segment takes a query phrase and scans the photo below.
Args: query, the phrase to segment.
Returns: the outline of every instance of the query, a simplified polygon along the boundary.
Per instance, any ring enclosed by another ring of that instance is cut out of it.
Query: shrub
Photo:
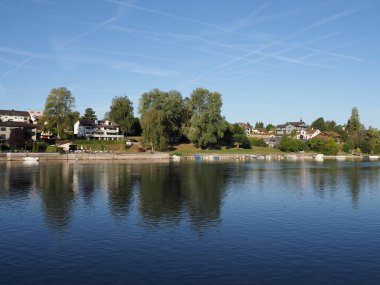
[[[4,143],[2,144],[0,144],[0,151],[2,152],[9,151],[10,150],[9,146]]]
[[[335,142],[333,138],[324,139],[318,138],[314,138],[310,139],[307,143],[310,150],[314,151],[328,155],[335,155],[338,153],[339,147],[337,143]]]
[[[352,146],[350,144],[346,143],[343,145],[342,151],[343,149],[343,152],[347,153],[351,152],[352,148]]]
[[[290,138],[286,135],[285,134],[282,138],[280,143],[278,147],[279,147],[280,150],[288,152],[294,152],[301,151],[305,150],[305,144],[301,141],[297,139],[291,138]]]
[[[47,153],[64,153],[64,152],[63,148],[52,145],[53,146],[48,146],[46,150]]]
[[[262,138],[251,138],[249,139],[252,146],[261,147],[268,147],[268,146]]]

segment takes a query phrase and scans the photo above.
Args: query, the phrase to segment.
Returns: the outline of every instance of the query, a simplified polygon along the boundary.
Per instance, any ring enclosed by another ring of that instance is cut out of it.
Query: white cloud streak
[[[213,28],[226,32],[230,31],[224,27],[215,24],[197,20],[195,19],[179,16],[160,11],[157,10],[144,7],[129,3],[121,2],[123,1],[106,0],[107,2],[112,3],[123,6],[133,8],[137,10],[139,10],[151,13],[178,20],[194,23]]]
[[[116,17],[111,17],[106,20],[98,24],[97,24],[92,28],[86,31],[80,33],[74,36],[59,44],[58,46],[61,48],[66,45],[71,43],[84,37],[101,29],[109,24],[114,21],[115,21]]]

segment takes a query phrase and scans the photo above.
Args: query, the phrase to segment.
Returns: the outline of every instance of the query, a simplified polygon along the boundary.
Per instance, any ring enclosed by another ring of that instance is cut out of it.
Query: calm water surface
[[[380,162],[327,162],[323,163],[295,162],[199,163],[193,162],[144,164],[108,163],[42,163],[38,165],[17,163],[0,163],[0,284],[246,284],[380,284]]]

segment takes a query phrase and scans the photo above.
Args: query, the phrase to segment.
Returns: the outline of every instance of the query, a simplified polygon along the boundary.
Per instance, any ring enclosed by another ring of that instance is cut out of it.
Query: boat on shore
[[[25,162],[36,162],[34,163],[39,162],[40,158],[38,157],[24,157],[23,160]]]
[[[319,154],[315,155],[314,159],[317,161],[321,162],[324,161],[324,155],[322,154]]]
[[[339,161],[345,161],[346,159],[346,157],[342,155],[338,155],[340,156],[336,156],[336,160]]]

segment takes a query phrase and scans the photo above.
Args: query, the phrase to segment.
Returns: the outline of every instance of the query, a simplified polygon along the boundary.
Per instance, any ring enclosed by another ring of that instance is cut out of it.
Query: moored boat
[[[39,162],[40,158],[39,160],[39,157],[24,157],[23,160],[25,162]]]

